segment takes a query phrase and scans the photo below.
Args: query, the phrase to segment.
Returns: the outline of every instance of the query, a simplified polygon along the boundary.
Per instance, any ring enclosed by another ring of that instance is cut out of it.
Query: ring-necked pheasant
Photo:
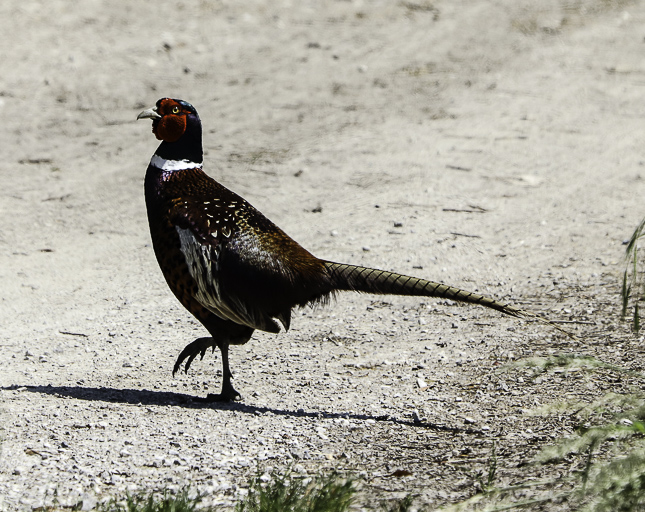
[[[207,400],[226,401],[241,398],[232,385],[228,357],[229,346],[247,343],[255,329],[276,333],[280,331],[279,321],[285,329],[289,328],[292,308],[321,301],[338,291],[347,290],[377,294],[392,294],[437,297],[477,304],[517,317],[541,318],[514,306],[443,284],[380,270],[322,260],[309,253],[245,200],[205,174],[203,170],[202,131],[201,121],[194,107],[183,100],[163,98],[154,107],[140,113],[137,119],[152,119],[152,131],[161,142],[149,164],[145,178],[145,195],[151,236],[156,257],[169,287],[185,308],[203,324],[210,334],[187,345],[179,355],[173,369],[173,376],[185,361],[186,373],[197,354],[203,357],[207,349],[219,347],[222,355],[223,377],[221,394],[208,394]]]

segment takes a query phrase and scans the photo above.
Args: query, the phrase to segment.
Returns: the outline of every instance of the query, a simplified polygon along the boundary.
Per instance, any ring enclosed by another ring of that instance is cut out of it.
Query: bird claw
[[[214,353],[216,345],[212,337],[205,337],[203,338],[199,338],[186,346],[179,355],[175,363],[172,374],[174,376],[181,366],[185,359],[186,361],[184,368],[184,372],[187,373],[194,359],[199,355],[202,361],[208,348],[212,348]]]

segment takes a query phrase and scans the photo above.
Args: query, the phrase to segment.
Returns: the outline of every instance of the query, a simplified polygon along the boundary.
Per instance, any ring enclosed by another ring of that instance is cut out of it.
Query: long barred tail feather
[[[475,304],[496,310],[511,316],[536,320],[549,325],[570,337],[576,339],[573,335],[556,324],[535,314],[506,303],[478,294],[443,284],[431,281],[392,272],[346,264],[342,264],[326,261],[325,265],[334,291],[354,291],[375,294],[385,294],[444,298],[467,303]]]

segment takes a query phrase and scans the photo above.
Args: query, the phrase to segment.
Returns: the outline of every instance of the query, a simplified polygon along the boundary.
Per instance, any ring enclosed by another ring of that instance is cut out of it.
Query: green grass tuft
[[[591,512],[623,512],[641,510],[645,510],[645,451],[635,451],[624,457],[619,458],[601,467],[591,476],[591,480],[588,485],[593,486],[595,497],[582,509]]]
[[[274,471],[268,475],[258,475],[251,480],[247,496],[239,501],[235,508],[235,512],[347,512],[356,501],[357,487],[353,478],[342,477],[336,473],[305,479],[294,476],[288,471],[282,475]],[[129,495],[123,500],[113,499],[97,507],[98,512],[194,512],[198,511],[215,512],[216,508],[200,506],[204,496],[194,494],[186,487],[175,496],[165,493],[161,496],[157,493]],[[407,512],[412,510],[414,497],[409,495],[401,500],[388,502],[380,506],[381,512]],[[53,507],[52,512],[59,509]]]
[[[120,502],[114,499],[98,507],[99,512],[195,512],[198,508],[203,496],[199,495],[192,495],[187,487],[179,492],[175,497],[166,492],[160,497],[153,493],[145,495],[128,495],[125,502]],[[199,510],[204,511],[215,510],[211,508],[199,508]]]
[[[352,479],[344,479],[334,473],[328,476],[304,480],[293,476],[288,472],[282,475],[272,472],[265,483],[262,476],[257,476],[252,480],[247,497],[238,503],[235,509],[238,512],[346,512],[354,502],[356,497],[356,488]]]

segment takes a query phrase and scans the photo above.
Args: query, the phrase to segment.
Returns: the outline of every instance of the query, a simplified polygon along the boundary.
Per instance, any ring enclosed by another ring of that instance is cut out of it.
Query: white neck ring
[[[163,171],[176,171],[192,169],[198,168],[201,169],[202,167],[202,163],[198,163],[187,160],[168,160],[161,157],[156,154],[154,154],[149,164],[154,167]]]

